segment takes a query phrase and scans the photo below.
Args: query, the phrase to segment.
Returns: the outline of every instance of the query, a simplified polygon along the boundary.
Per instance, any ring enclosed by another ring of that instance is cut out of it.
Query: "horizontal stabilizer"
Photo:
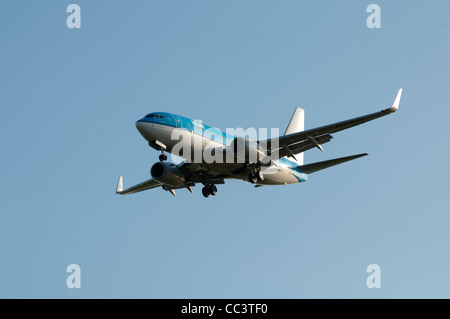
[[[321,170],[327,168],[346,162],[352,160],[368,155],[367,153],[363,153],[363,154],[354,155],[340,158],[333,159],[325,161],[308,164],[299,166],[298,167],[301,172],[306,174],[310,174]]]

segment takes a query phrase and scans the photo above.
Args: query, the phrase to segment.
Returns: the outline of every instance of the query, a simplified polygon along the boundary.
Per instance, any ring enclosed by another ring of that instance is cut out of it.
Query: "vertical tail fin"
[[[304,127],[305,113],[303,109],[298,107],[297,107],[294,112],[288,125],[284,135],[287,135],[304,131]],[[291,157],[288,157],[288,159],[294,161],[300,165],[303,165],[304,159],[304,153],[300,153],[295,155],[295,158]]]

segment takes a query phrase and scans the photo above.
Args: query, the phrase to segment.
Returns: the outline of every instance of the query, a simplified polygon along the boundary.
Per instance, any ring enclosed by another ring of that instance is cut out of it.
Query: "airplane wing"
[[[120,176],[117,187],[116,192],[116,194],[125,195],[131,194],[154,188],[163,185],[158,182],[158,181],[151,179],[145,181],[141,183],[124,190],[123,189],[123,178],[124,177]]]
[[[321,144],[328,142],[333,138],[330,134],[344,130],[364,123],[390,114],[394,112],[398,109],[402,92],[402,89],[400,89],[393,104],[390,108],[381,110],[381,111],[358,117],[348,120],[320,127],[300,132],[274,138],[259,142],[260,145],[271,152],[271,156],[273,160],[286,156],[291,156],[305,151],[312,148],[316,147],[323,151]]]
[[[185,182],[179,185],[174,186],[161,183],[154,179],[150,179],[124,190],[123,187],[123,177],[120,175],[116,190],[116,194],[127,195],[151,189],[161,186],[164,190],[169,191],[175,196],[174,190],[183,188],[187,188],[192,193],[192,188],[197,183],[220,184],[224,184],[224,176],[218,176],[209,172],[209,167],[204,167],[203,165],[184,162],[178,166],[179,172],[184,178]]]

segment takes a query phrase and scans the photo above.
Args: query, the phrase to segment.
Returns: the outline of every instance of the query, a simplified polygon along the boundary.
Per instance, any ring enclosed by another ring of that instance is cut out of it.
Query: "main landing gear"
[[[209,197],[211,195],[213,196],[217,194],[217,187],[213,184],[208,184],[210,185],[205,185],[202,189],[202,193],[204,197]]]
[[[264,180],[264,176],[260,169],[255,169],[249,174],[248,178],[250,182],[254,184],[255,183],[260,182]]]

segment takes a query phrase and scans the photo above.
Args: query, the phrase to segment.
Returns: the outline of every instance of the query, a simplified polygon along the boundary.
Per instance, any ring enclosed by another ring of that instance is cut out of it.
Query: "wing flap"
[[[301,153],[313,148],[317,147],[315,143],[310,139],[306,139],[302,141],[301,142],[289,145],[289,149],[292,153],[296,154]],[[320,145],[324,144],[330,141],[333,137],[329,134],[326,134],[315,138],[315,141]],[[288,149],[287,151],[285,146],[284,148],[279,149],[279,157],[283,157],[289,155]]]

